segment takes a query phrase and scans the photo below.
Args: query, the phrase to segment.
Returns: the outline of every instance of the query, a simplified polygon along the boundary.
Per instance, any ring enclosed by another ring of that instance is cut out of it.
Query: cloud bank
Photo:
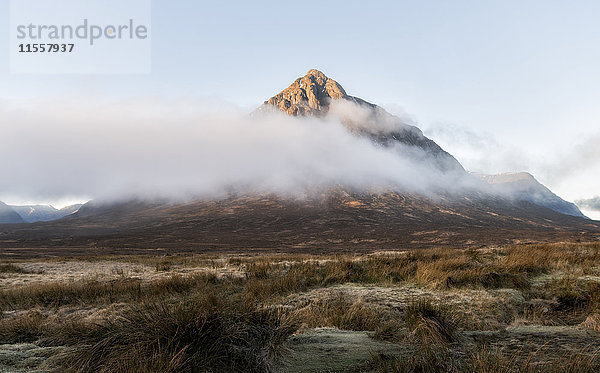
[[[308,188],[342,185],[355,188],[393,188],[422,193],[427,193],[450,185],[461,187],[455,175],[447,175],[435,170],[424,156],[415,156],[415,150],[401,147],[387,148],[376,145],[368,139],[353,135],[337,118],[343,115],[362,115],[352,107],[337,108],[338,115],[323,119],[293,118],[278,114],[255,117],[246,115],[236,108],[223,106],[216,110],[196,101],[164,101],[151,99],[120,102],[104,100],[77,99],[18,103],[0,102],[0,125],[2,132],[0,151],[0,196],[16,196],[22,199],[53,200],[75,196],[87,196],[91,198],[117,198],[123,196],[140,196],[181,198],[222,195],[232,190],[241,191],[287,193],[301,193]],[[383,123],[383,130],[396,127],[398,123]]]
[[[487,174],[496,174],[508,172],[523,171],[531,171],[533,162],[530,155],[513,145],[501,143],[494,135],[490,133],[474,131],[465,127],[448,123],[438,123],[427,128],[424,132],[446,150],[453,154],[462,163],[464,167],[470,171]]]

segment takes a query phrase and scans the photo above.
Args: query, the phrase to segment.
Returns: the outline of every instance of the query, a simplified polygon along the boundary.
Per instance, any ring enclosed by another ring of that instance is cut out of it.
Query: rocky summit
[[[343,99],[363,103],[367,103],[357,98],[347,95],[343,87],[334,80],[329,78],[323,73],[315,69],[311,69],[306,75],[297,79],[287,88],[264,103],[263,108],[274,108],[293,116],[301,116],[305,115],[318,116],[322,116],[328,113],[331,100]]]

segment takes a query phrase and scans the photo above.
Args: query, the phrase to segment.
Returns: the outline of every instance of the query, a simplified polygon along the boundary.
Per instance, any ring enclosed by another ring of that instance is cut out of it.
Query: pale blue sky
[[[310,68],[317,67],[346,85],[348,90],[373,101],[395,103],[418,110],[439,112],[444,117],[465,111],[509,116],[489,109],[508,104],[519,111],[540,110],[559,103],[564,106],[576,94],[582,100],[589,101],[600,79],[597,68],[600,57],[600,27],[598,23],[600,3],[592,1],[377,1],[367,4],[361,1],[311,1],[295,2],[267,1],[231,1],[215,2],[172,0],[154,0],[152,32],[153,50],[153,73],[146,76],[67,76],[53,77],[8,75],[6,58],[1,58],[1,92],[2,97],[41,95],[60,93],[78,93],[83,89],[106,94],[217,95],[240,104],[255,105]],[[4,0],[0,6],[3,24],[7,24],[8,2]],[[0,56],[6,57],[6,48],[2,46]],[[460,111],[451,108],[460,104]]]
[[[489,172],[506,171],[514,167],[531,171],[567,198],[587,198],[600,193],[600,178],[593,173],[599,169],[597,160],[574,176],[577,186],[554,175],[541,159],[565,158],[581,142],[599,134],[600,125],[600,1],[371,1],[251,1],[154,0],[152,4],[152,73],[148,75],[80,75],[76,76],[10,75],[8,61],[8,1],[0,2],[0,29],[5,35],[0,37],[0,99],[92,95],[116,97],[214,97],[248,108],[255,107],[311,68],[318,68],[342,84],[349,93],[397,111],[401,108],[414,117],[423,129],[454,128],[456,136],[488,136],[516,159],[501,160],[488,171],[477,160],[477,149],[460,148],[459,141],[441,137],[443,132],[432,130],[431,135],[460,157],[462,153],[467,167]],[[512,149],[518,149],[525,154],[515,157]]]

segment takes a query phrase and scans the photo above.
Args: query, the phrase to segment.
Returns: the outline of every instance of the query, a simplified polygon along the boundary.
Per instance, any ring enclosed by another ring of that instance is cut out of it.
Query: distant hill
[[[79,210],[82,205],[80,204],[76,204],[74,205],[68,206],[61,209],[57,209],[49,205],[36,205],[14,206],[10,206],[13,210],[17,212],[25,222],[29,223],[49,221],[56,220],[66,216],[70,215]]]
[[[534,176],[525,172],[520,172],[516,173],[506,173],[495,175],[489,175],[473,173],[473,174],[491,185],[494,191],[509,198],[530,202],[540,206],[543,206],[566,215],[587,218],[579,209],[575,204],[564,200],[552,192],[552,191],[536,180]]]
[[[0,224],[6,224],[23,223],[25,222],[19,214],[13,209],[9,206],[2,202],[0,202]]]

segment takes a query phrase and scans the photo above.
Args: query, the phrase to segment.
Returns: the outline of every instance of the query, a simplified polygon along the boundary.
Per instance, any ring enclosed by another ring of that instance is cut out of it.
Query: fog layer
[[[234,107],[221,106],[216,110],[194,101],[176,101],[142,100],[126,102],[94,101],[88,99],[51,102],[0,103],[0,126],[2,133],[0,152],[0,195],[17,196],[24,199],[50,200],[76,196],[88,196],[92,198],[117,198],[123,196],[138,196],[183,198],[221,195],[231,190],[256,192],[301,193],[309,188],[343,185],[354,188],[393,188],[427,194],[435,190],[462,187],[456,175],[448,175],[436,170],[418,150],[399,145],[389,148],[379,146],[365,138],[354,135],[336,117],[363,115],[353,107],[337,108],[337,115],[322,119],[310,118],[293,118],[275,113],[262,116],[248,116],[245,112]],[[396,128],[384,122],[378,132]]]

